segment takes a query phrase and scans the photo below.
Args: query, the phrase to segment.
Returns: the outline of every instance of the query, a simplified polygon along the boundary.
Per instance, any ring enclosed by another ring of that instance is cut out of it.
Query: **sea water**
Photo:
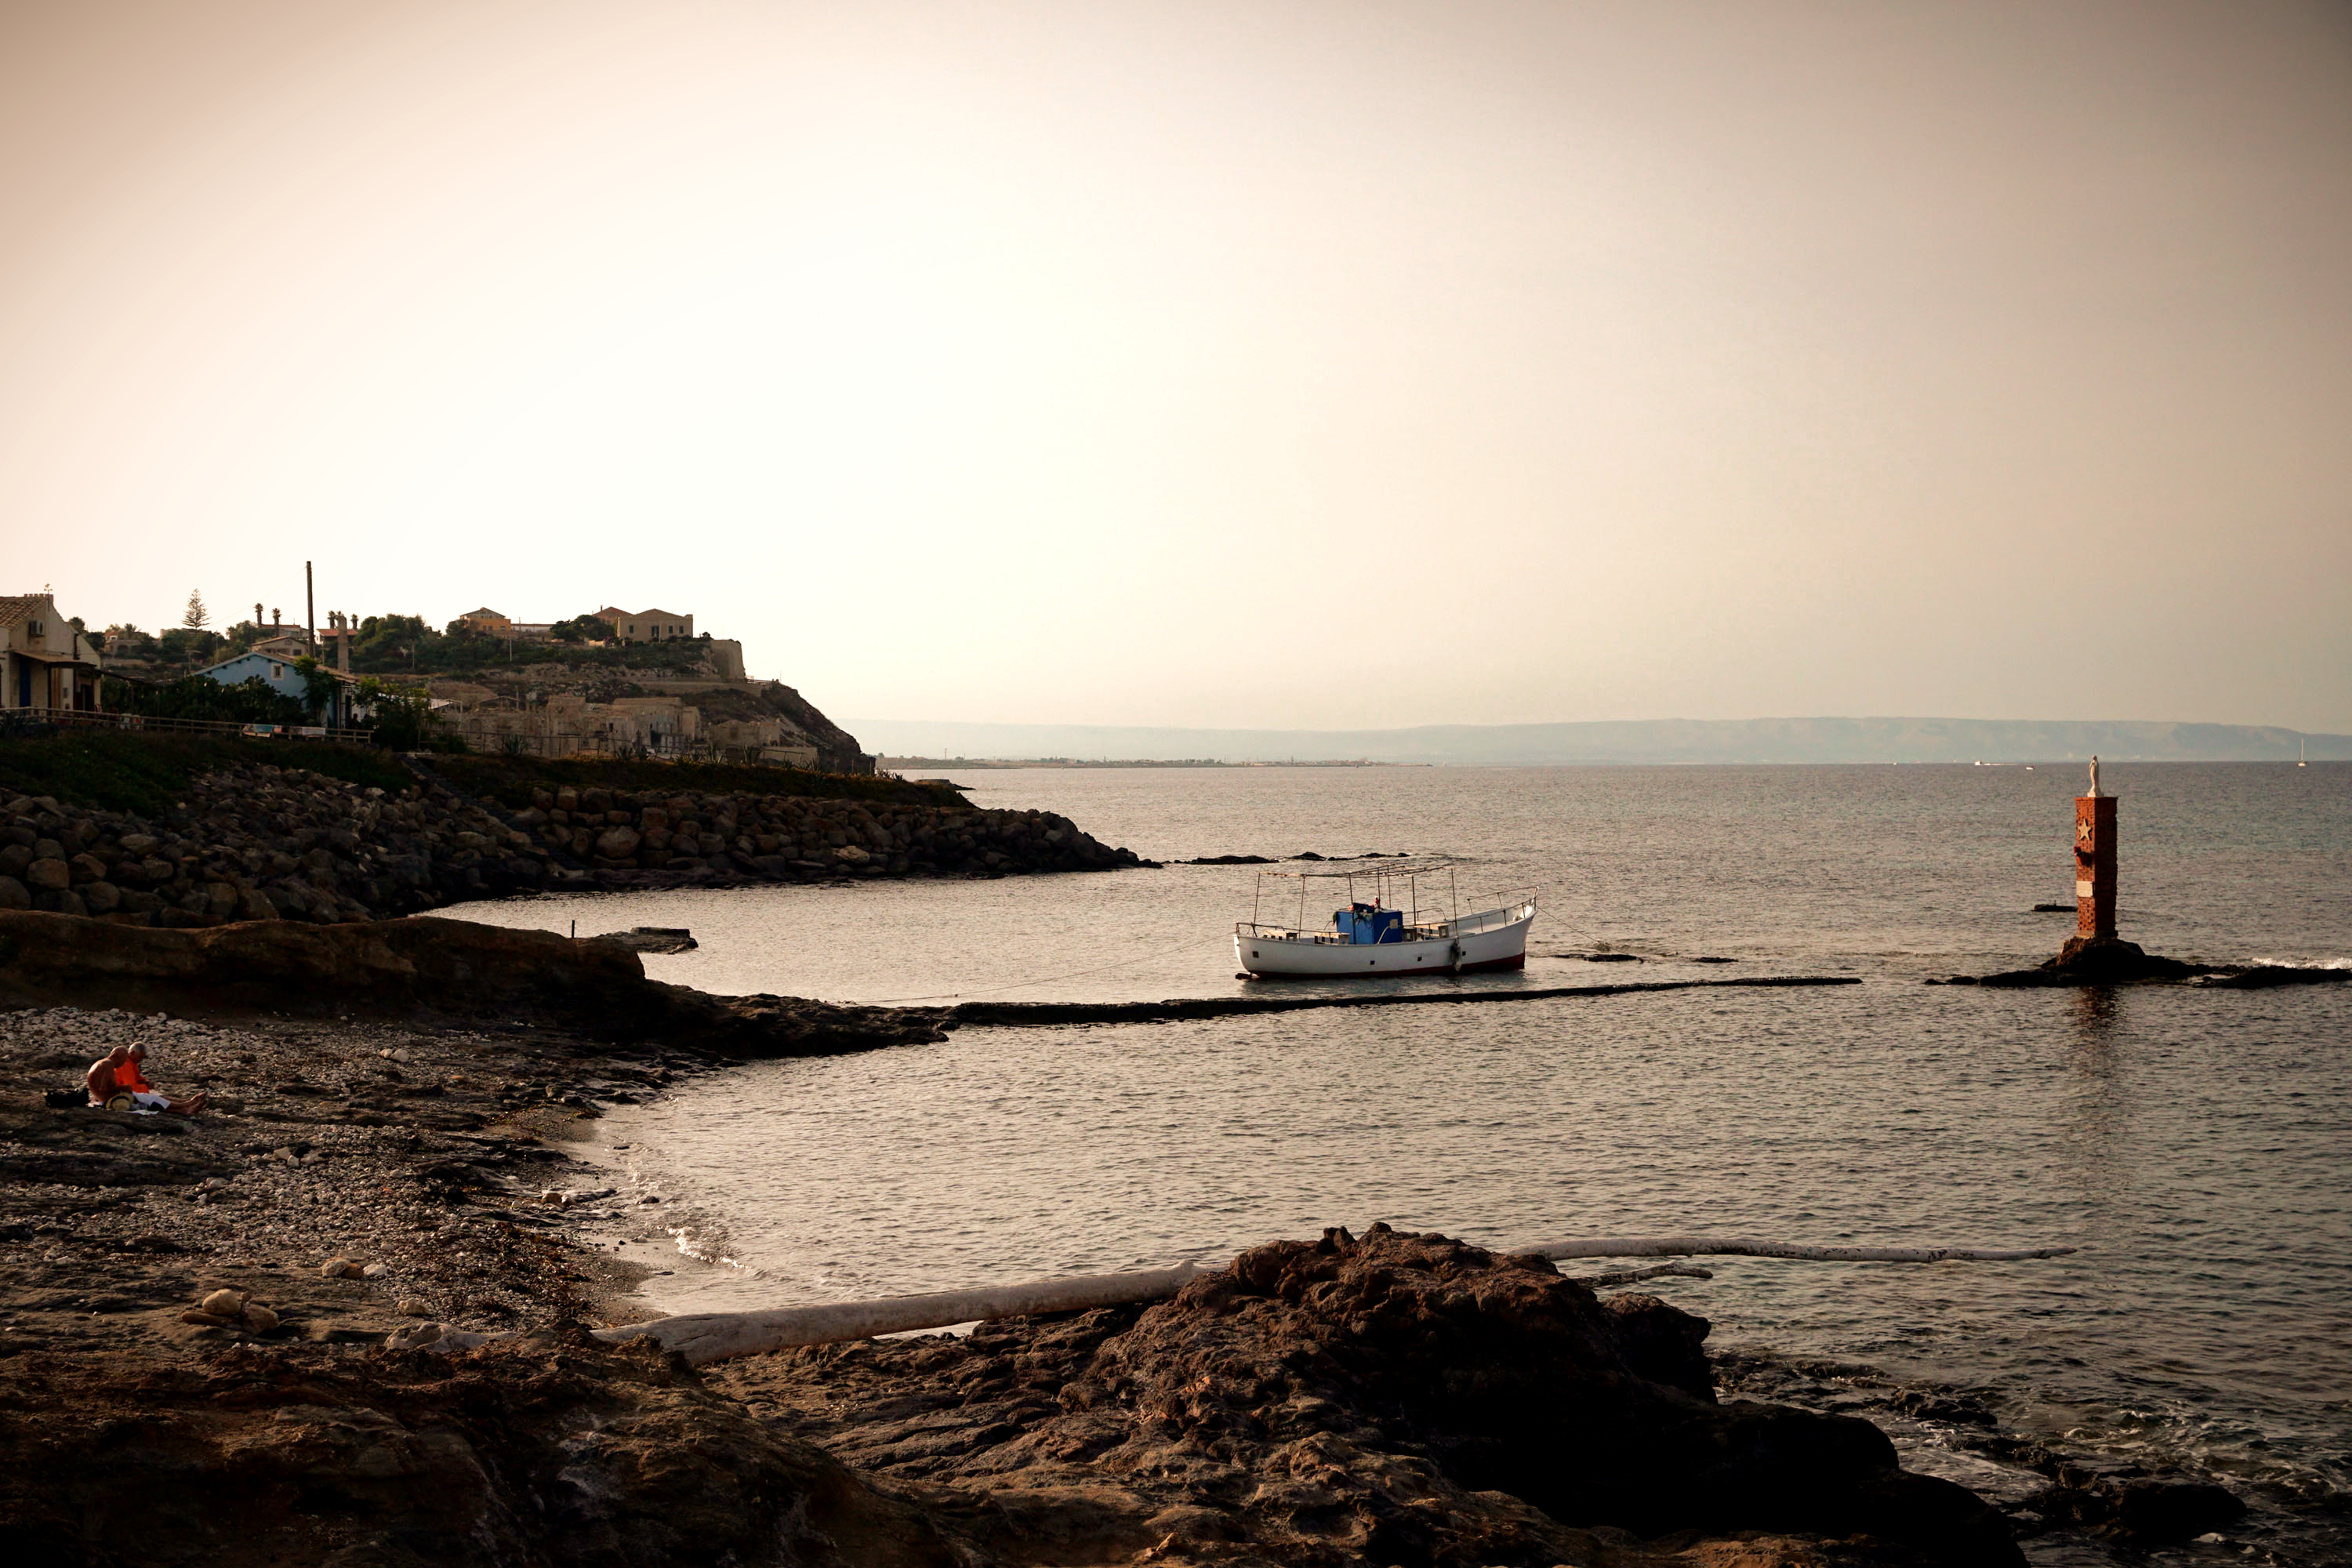
[[[731,1069],[604,1124],[686,1255],[650,1293],[669,1310],[793,1304],[1225,1257],[1255,1242],[1378,1220],[1502,1246],[1581,1236],[1714,1234],[1807,1243],[2078,1247],[2062,1259],[1925,1267],[1716,1259],[1712,1280],[1658,1280],[1657,1292],[1715,1323],[1712,1343],[1853,1363],[1969,1390],[2009,1428],[2063,1447],[2217,1476],[2259,1504],[2252,1537],[2299,1562],[2329,1554],[2352,1487],[2352,984],[2272,989],[1988,990],[1921,982],[2036,963],[2072,933],[2071,899],[2071,828],[2079,767],[1290,768],[972,771],[977,805],[1050,808],[1151,858],[1402,850],[1459,859],[1458,889],[1421,888],[1423,902],[1532,886],[1542,904],[1524,973],[1381,983],[1475,995],[1563,984],[1797,973],[1855,977],[1826,989],[1712,989],[1443,1007],[1342,1009],[1174,1024],[956,1031],[945,1043]],[[529,900],[459,910],[467,918],[592,932],[639,924],[691,926],[701,949],[646,963],[655,977],[711,989],[870,1001],[1129,999],[1234,994],[1233,921],[1296,919],[1299,888],[1249,868],[1177,866],[1118,873]],[[2122,934],[2172,957],[2352,967],[2352,764],[2105,766],[2120,805]],[[1937,1434],[1914,1426],[1898,1439],[1925,1464]],[[1328,920],[1330,884],[1306,891],[1309,922]],[[2045,1540],[2038,1560],[2088,1548]]]

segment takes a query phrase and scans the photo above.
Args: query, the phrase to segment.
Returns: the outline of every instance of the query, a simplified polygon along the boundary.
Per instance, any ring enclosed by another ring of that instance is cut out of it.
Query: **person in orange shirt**
[[[85,1078],[91,1106],[102,1107],[117,1095],[130,1094],[135,1110],[192,1115],[205,1108],[209,1097],[201,1093],[185,1100],[174,1100],[163,1094],[143,1078],[142,1067],[146,1052],[142,1045],[118,1047],[91,1066]]]

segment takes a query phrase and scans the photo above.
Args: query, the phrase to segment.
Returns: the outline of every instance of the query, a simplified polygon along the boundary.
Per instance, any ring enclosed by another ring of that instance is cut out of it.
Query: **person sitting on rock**
[[[117,1047],[90,1067],[85,1079],[91,1106],[103,1108],[119,1096],[129,1095],[133,1110],[193,1115],[204,1108],[209,1098],[202,1092],[187,1100],[174,1100],[163,1094],[144,1079],[139,1065],[146,1053],[143,1046]]]

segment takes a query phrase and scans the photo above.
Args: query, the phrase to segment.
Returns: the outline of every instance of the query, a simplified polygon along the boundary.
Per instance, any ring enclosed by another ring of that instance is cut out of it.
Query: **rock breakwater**
[[[523,808],[466,795],[428,772],[401,792],[258,762],[197,776],[184,801],[152,817],[19,795],[0,802],[0,910],[30,908],[135,925],[201,928],[238,921],[303,920],[320,923],[377,920],[539,889],[717,886],[901,877],[989,877],[1145,865],[1133,852],[1103,846],[1065,817],[1048,812],[982,809],[908,785],[906,799],[828,798],[774,794],[541,789]]]
[[[194,931],[109,925],[39,911],[0,911],[0,1006],[68,1005],[308,1017],[491,1021],[508,1027],[556,1026],[598,1041],[658,1039],[726,1058],[824,1054],[941,1039],[942,1012],[845,1005],[764,994],[719,996],[648,980],[637,952],[619,942],[436,918],[317,927],[288,922],[246,922]]]

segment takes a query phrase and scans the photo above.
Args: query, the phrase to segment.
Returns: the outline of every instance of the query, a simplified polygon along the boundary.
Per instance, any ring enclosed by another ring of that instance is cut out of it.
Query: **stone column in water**
[[[2099,790],[2097,759],[2092,759],[2090,793],[2076,798],[2074,852],[2079,939],[2114,936],[2116,929],[2116,798]]]

